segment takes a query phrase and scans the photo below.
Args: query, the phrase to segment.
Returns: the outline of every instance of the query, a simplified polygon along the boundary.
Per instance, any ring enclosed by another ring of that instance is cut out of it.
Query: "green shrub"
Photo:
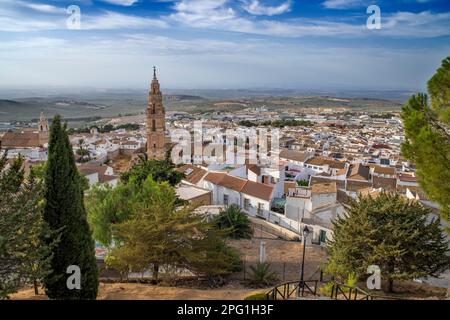
[[[309,181],[307,180],[297,180],[297,185],[299,186],[303,186],[308,187],[309,185]]]
[[[326,296],[330,297],[331,296],[332,288],[335,282],[331,281],[320,287],[319,292],[321,296]]]
[[[232,204],[224,211],[219,214],[215,219],[216,226],[220,230],[229,230],[229,237],[236,239],[249,239],[253,236],[253,231],[251,226],[251,222],[248,217],[241,209],[241,208],[234,204]]]
[[[351,287],[355,287],[357,284],[358,283],[358,279],[355,273],[353,272],[349,274],[347,279],[346,281],[346,285],[347,285]]]
[[[245,300],[268,300],[267,294],[265,293],[258,293],[251,295],[246,297],[246,298],[243,299]]]
[[[250,266],[249,280],[251,284],[257,286],[261,287],[273,284],[274,283],[278,280],[275,273],[271,271],[271,267],[270,263],[266,262],[260,263],[262,262],[259,262],[254,265]]]

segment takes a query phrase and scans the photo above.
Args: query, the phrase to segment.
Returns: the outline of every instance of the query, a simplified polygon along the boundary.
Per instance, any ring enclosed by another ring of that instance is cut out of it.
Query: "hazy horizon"
[[[356,89],[334,88],[313,88],[309,89],[295,88],[168,88],[162,87],[163,95],[192,95],[207,98],[236,98],[274,96],[292,97],[299,96],[327,96],[345,98],[355,98],[353,97],[405,101],[413,94],[420,92],[425,92],[425,87],[423,90],[405,89],[384,89],[377,90],[364,88]],[[83,100],[93,99],[100,96],[123,97],[128,97],[147,99],[148,88],[128,88],[124,87],[112,88],[78,87],[80,88],[58,87],[11,88],[0,88],[0,100],[36,98],[71,98]]]

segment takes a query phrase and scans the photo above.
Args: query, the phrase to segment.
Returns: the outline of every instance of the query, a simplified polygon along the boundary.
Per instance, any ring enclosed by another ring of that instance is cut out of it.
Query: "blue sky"
[[[450,0],[179,0],[175,1],[163,0],[0,0],[0,88],[66,87],[127,88],[146,88],[151,80],[152,66],[156,64],[162,85],[167,88],[259,88],[340,89],[400,89],[423,90],[428,79],[446,56],[450,55]],[[369,30],[366,26],[368,5],[377,4],[381,10],[381,30]],[[71,5],[78,5],[81,10],[81,30],[68,29],[66,8]]]

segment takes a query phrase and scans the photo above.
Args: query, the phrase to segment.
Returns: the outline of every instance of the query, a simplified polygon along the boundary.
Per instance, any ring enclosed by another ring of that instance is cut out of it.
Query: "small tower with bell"
[[[48,143],[49,137],[49,127],[48,122],[43,112],[41,112],[40,117],[38,124],[38,128],[39,142],[40,145],[44,145],[44,144]]]

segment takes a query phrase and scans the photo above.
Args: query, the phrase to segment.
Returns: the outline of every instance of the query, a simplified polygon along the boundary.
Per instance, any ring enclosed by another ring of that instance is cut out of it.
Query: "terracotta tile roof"
[[[227,173],[212,172],[210,173],[209,173],[205,176],[204,180],[218,185],[219,183],[226,174]]]
[[[270,201],[272,195],[273,189],[273,187],[268,185],[251,181],[247,181],[241,191],[242,193],[261,199],[268,201]]]
[[[229,175],[225,173],[219,173],[211,172],[205,176],[204,180],[223,187],[255,197],[261,199],[265,200],[270,201],[273,189],[273,187],[268,185],[239,178]]]
[[[318,157],[314,157],[306,161],[307,164],[321,166],[325,165],[329,165],[329,167],[339,169],[344,169],[345,167],[345,163],[343,162],[337,161],[330,158],[319,156]]]
[[[380,174],[395,175],[396,169],[393,167],[388,167],[374,166],[374,173]]]
[[[247,165],[247,169],[252,172],[256,174],[257,176],[261,175],[261,169],[258,165],[254,164],[249,164],[251,165]]]
[[[377,198],[380,194],[381,196],[381,191],[379,189],[375,189],[371,187],[367,187],[369,188],[360,189],[358,193],[364,196],[371,196],[373,198]]]
[[[405,174],[399,173],[398,176],[399,180],[405,182],[417,182],[417,178],[414,176],[410,174]]]
[[[343,189],[345,189],[345,180],[336,180],[320,176],[316,175],[311,177],[311,183],[310,181],[311,186],[315,184],[327,183],[331,182],[335,182],[338,188]]]
[[[98,178],[100,183],[104,183],[109,182],[115,180],[119,178],[118,176],[112,175],[99,174],[99,178]]]
[[[184,180],[188,182],[193,184],[197,184],[207,173],[207,171],[190,164],[186,164],[176,169],[176,171],[177,171],[184,174],[185,176]]]
[[[365,166],[361,164],[352,164],[349,169],[347,176],[348,179],[366,181],[370,180],[369,179],[369,171],[370,173],[369,167]]]
[[[285,181],[284,184],[284,193],[286,194],[288,193],[290,188],[295,188],[297,185],[298,184],[294,181]]]
[[[1,139],[1,145],[3,148],[8,147],[27,148],[40,147],[39,134],[34,132],[6,132]]]
[[[279,155],[280,158],[301,162],[305,162],[309,157],[309,154],[305,152],[300,152],[286,149],[282,149]]]
[[[347,180],[346,185],[346,191],[355,192],[357,192],[363,189],[370,188],[368,187],[372,188],[372,183],[363,180],[359,181],[357,181]]]
[[[219,183],[219,185],[220,185],[226,188],[240,192],[245,185],[247,181],[248,180],[246,180],[228,175],[225,175]]]
[[[397,179],[395,178],[389,178],[374,176],[373,179],[373,187],[376,188],[382,188],[385,190],[395,190],[397,185]]]
[[[337,201],[341,203],[342,204],[349,204],[351,199],[351,197],[349,197],[345,191],[341,190],[337,190]]]
[[[94,173],[98,173],[100,175],[104,175],[106,171],[109,168],[106,166],[95,165],[89,164],[83,164],[79,166],[78,167],[79,172],[83,175],[90,175]]]
[[[321,183],[312,185],[311,189],[313,194],[333,193],[335,193],[337,192],[337,187],[336,182],[331,182],[327,183]]]

